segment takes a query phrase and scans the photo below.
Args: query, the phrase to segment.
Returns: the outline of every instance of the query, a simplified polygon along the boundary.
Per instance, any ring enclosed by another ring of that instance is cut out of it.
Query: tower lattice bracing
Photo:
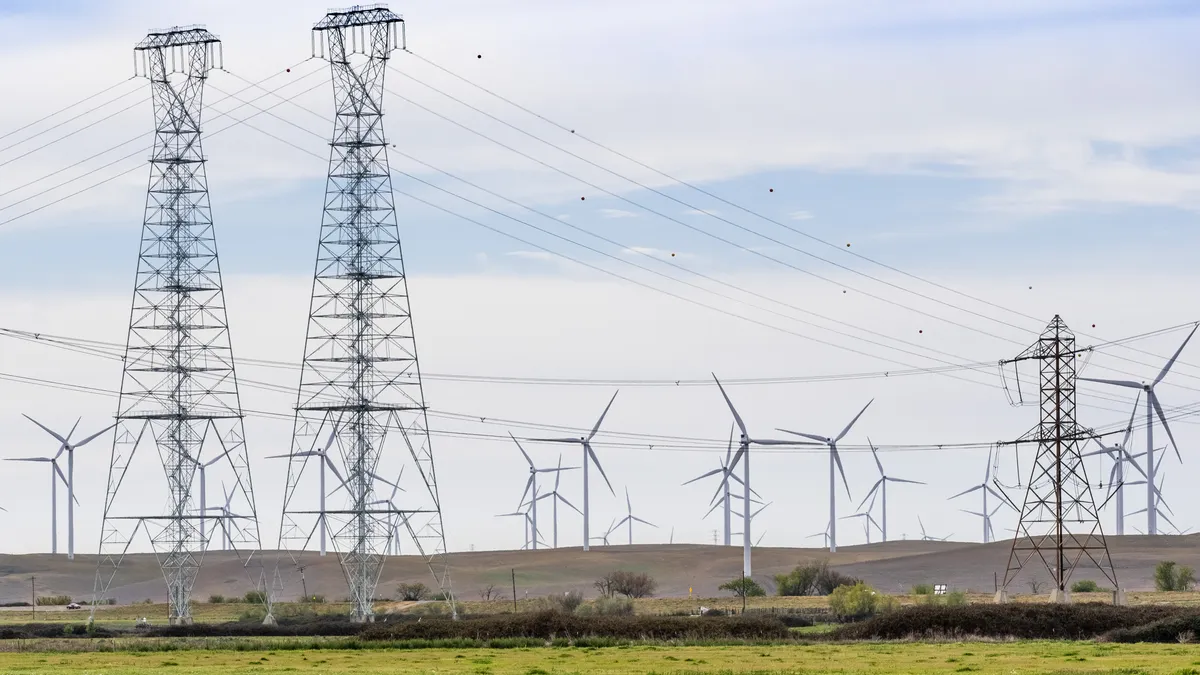
[[[1067,600],[1070,577],[1078,565],[1090,563],[1099,569],[1115,590],[1119,587],[1080,450],[1080,445],[1093,437],[1093,432],[1079,425],[1076,418],[1076,379],[1079,356],[1088,350],[1076,350],[1074,335],[1057,314],[1036,342],[1012,362],[1036,362],[1038,366],[1040,424],[1017,443],[1036,443],[1037,451],[1009,558],[1002,588],[1006,588],[1035,555],[1045,565],[1053,584],[1052,597],[1060,601]]]
[[[403,20],[382,6],[331,11],[313,30],[314,55],[330,61],[335,109],[330,161],[282,519],[281,548],[290,551],[295,565],[302,550],[317,547],[324,555],[327,538],[337,553],[348,584],[353,618],[364,622],[373,618],[372,603],[394,524],[399,520],[428,564],[440,589],[450,597],[443,525],[390,175],[383,124],[384,76],[391,51],[403,46]]]
[[[222,67],[219,38],[199,26],[150,33],[135,49],[137,71],[151,81],[155,129],[149,181],[111,459],[94,593],[97,600],[106,598],[123,558],[140,535],[147,536],[160,564],[168,590],[170,623],[191,622],[190,597],[207,546],[214,537],[248,557],[260,548],[259,530],[210,204],[201,139],[202,95],[209,70]]]

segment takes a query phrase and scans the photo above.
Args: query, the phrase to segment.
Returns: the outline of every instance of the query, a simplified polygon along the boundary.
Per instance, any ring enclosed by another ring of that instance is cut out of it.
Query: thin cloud
[[[813,219],[815,216],[811,212],[804,210],[797,210],[799,211],[794,211],[788,214],[788,219],[796,221],[800,221]]]
[[[505,253],[506,256],[530,260],[545,261],[553,261],[558,257],[546,251],[537,251],[517,250]]]
[[[678,251],[670,251],[651,247],[637,246],[631,246],[626,248],[621,252],[627,255],[643,255],[666,260],[671,260],[690,259],[694,257],[692,254]]]
[[[637,214],[633,212],[620,209],[607,208],[604,208],[597,210],[603,217],[608,219],[631,218],[637,217]]]

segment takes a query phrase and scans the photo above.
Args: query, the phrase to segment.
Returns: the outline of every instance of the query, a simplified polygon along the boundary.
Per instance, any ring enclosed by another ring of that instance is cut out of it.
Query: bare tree
[[[486,587],[479,590],[480,599],[484,601],[490,601],[499,599],[499,593],[494,584],[488,584]]]

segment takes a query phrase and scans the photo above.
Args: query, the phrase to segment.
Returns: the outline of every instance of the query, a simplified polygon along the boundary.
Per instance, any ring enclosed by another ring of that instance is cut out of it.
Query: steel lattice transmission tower
[[[314,55],[330,61],[335,108],[330,162],[282,517],[281,548],[291,551],[292,564],[299,565],[298,555],[318,537],[322,555],[327,535],[339,556],[348,585],[354,620],[367,621],[373,617],[372,603],[394,519],[402,522],[452,606],[441,510],[394,203],[383,126],[384,73],[392,50],[403,47],[403,19],[381,5],[330,12],[313,30]],[[306,483],[332,498],[333,504],[315,509],[298,497],[297,488]],[[407,484],[397,499],[385,499],[376,492],[377,484],[397,486],[402,475]],[[330,467],[342,483],[325,492],[324,467]]]
[[[94,591],[96,600],[105,599],[123,558],[140,529],[148,535],[168,588],[170,623],[191,623],[190,595],[211,537],[227,535],[234,548],[249,555],[260,548],[258,524],[211,211],[201,141],[202,95],[209,70],[222,68],[220,40],[201,26],[151,32],[135,49],[135,71],[151,81],[155,129],[150,174],[108,482]],[[229,510],[210,516],[205,492],[216,471],[229,494]],[[152,459],[156,451],[163,475]]]
[[[1076,350],[1074,335],[1057,314],[1035,343],[1015,359],[1001,363],[1038,362],[1040,424],[1016,443],[1036,443],[1037,451],[1002,585],[996,599],[1001,602],[1007,600],[1007,587],[1034,555],[1043,562],[1053,581],[1052,601],[1069,602],[1068,584],[1073,572],[1086,559],[1100,570],[1120,595],[1118,583],[1080,451],[1080,444],[1094,437],[1092,431],[1079,426],[1076,417],[1076,379],[1079,356],[1089,350]]]

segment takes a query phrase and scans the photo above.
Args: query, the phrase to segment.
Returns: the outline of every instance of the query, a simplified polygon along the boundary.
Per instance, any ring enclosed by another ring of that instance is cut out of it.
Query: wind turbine
[[[1007,500],[990,486],[991,479],[992,459],[993,451],[989,449],[984,481],[947,499],[951,500],[976,491],[982,491],[982,507],[979,513],[969,511],[965,512],[982,517],[983,543],[988,543],[992,541],[991,534],[991,517],[996,511],[990,510],[988,506],[988,497],[989,493],[1000,501],[1001,506],[1008,504]]]
[[[51,554],[57,554],[57,482],[61,479],[65,486],[68,483],[66,477],[57,464],[57,456],[54,457],[34,457],[7,459],[4,461],[31,462],[39,462],[50,463],[51,467],[51,477],[52,481],[51,490],[51,537],[52,541]]]
[[[510,513],[498,514],[495,517],[520,517],[523,519],[524,527],[524,538],[522,546],[520,550],[524,550],[529,547],[530,535],[529,537],[530,525],[530,520],[528,511],[523,511],[519,510]],[[536,537],[536,532],[534,536]]]
[[[1157,464],[1154,458],[1153,429],[1155,412],[1165,430],[1178,459],[1182,462],[1181,456],[1156,393],[1155,388],[1166,376],[1187,344],[1200,326],[1197,324],[1162,369],[1154,380],[1148,384],[1124,380],[1114,380],[1095,378],[1078,378],[1079,380],[1141,390],[1145,392],[1147,401],[1145,409],[1146,421],[1146,448],[1147,504],[1145,511],[1147,515],[1147,533],[1151,535],[1157,534],[1157,518],[1160,514],[1157,508],[1157,502],[1161,497],[1155,478],[1161,459]]]
[[[537,502],[546,495],[538,496],[537,473],[559,473],[566,470],[572,470],[578,467],[561,467],[546,469],[537,469],[532,460],[514,436],[510,432],[510,436],[529,465],[529,476],[521,500],[524,505],[526,496],[532,491],[534,497],[530,502],[530,510],[533,530],[537,532]],[[532,550],[537,550],[537,537],[532,540]],[[556,514],[555,516],[555,529],[557,532]],[[557,480],[555,492],[557,494]]]
[[[609,537],[615,530],[617,526],[615,518],[610,523],[609,528],[605,531],[603,535],[593,538],[593,540],[601,541],[603,546],[610,546]]]
[[[860,511],[869,499],[872,505],[867,509],[868,514],[872,509],[876,495],[882,496],[882,511],[881,515],[882,525],[880,529],[883,542],[888,542],[887,517],[888,512],[887,505],[887,482],[925,485],[924,482],[887,476],[878,457],[876,449],[868,437],[867,440],[879,472],[880,478],[872,487],[858,507]]]
[[[819,537],[823,537],[823,547],[828,547],[829,543],[829,528],[827,523],[826,529],[821,532],[815,533],[807,536],[806,539],[809,539]]]
[[[387,518],[389,536],[385,550],[388,555],[399,555],[399,541],[398,532],[400,523],[408,524],[408,516],[401,512],[394,502],[397,492],[405,490],[398,485],[402,479],[404,467],[401,468],[396,482],[390,484],[393,489],[388,498],[369,502],[369,506],[388,505],[392,511]]]
[[[923,522],[918,515],[918,519],[921,531],[921,541],[947,541],[954,534],[946,535],[945,537],[939,538],[934,536],[928,535],[924,527]]]
[[[206,472],[207,468],[224,458],[235,448],[231,447],[207,462],[202,462],[198,459],[191,456],[185,452],[184,457],[193,463],[196,467],[199,473],[200,505],[199,511],[200,515],[199,526],[200,531],[203,537],[207,538],[206,523],[206,513],[208,510],[206,499]]]
[[[754,445],[813,445],[810,443],[768,439],[756,439],[751,437],[744,422],[714,373],[713,377],[734,418],[735,422],[741,433],[739,447],[727,469],[731,474],[740,460],[742,462],[743,474],[742,484],[744,505],[742,510],[743,524],[743,574],[747,577],[751,577],[751,550],[752,546],[750,520],[751,514],[750,447]]]
[[[627,515],[614,525],[614,529],[626,523],[628,527],[628,544],[632,546],[632,526],[635,521],[657,529],[657,526],[639,517],[633,515],[632,511],[631,502],[629,496],[628,489],[626,486],[625,490],[627,505]]]
[[[336,437],[337,430],[334,426],[325,445],[316,449],[292,454],[268,456],[267,459],[276,458],[317,457],[319,464],[319,505],[320,517],[318,521],[320,556],[326,556],[327,527],[326,520],[326,482],[325,471],[327,467],[343,485],[346,481],[339,472],[327,453],[331,449]]]
[[[730,468],[732,457],[733,431],[735,426],[731,425],[727,454],[720,464],[719,468],[709,471],[683,483],[684,486],[714,475],[720,474],[722,478],[714,502],[719,496],[724,518],[724,538],[723,542],[725,546],[731,546],[732,537],[731,520],[731,492],[729,484],[730,478],[737,479]],[[705,518],[715,508],[715,504],[705,515]]]
[[[843,519],[864,518],[864,529],[866,533],[867,544],[871,544],[870,530],[870,526],[874,525],[876,529],[882,531],[882,529],[869,512],[860,512],[840,517]]]
[[[591,440],[596,434],[616,397],[620,390],[617,390],[589,434],[585,437],[532,439],[546,442],[565,443],[577,443],[582,446],[583,456],[583,548],[585,552],[590,550],[589,521],[589,458],[600,472],[611,492],[615,497],[615,492],[591,446]]]
[[[1106,446],[1096,441],[1100,446],[1099,450],[1081,455],[1081,457],[1100,455],[1108,456],[1115,461],[1109,476],[1109,492],[1111,496],[1115,490],[1115,508],[1116,514],[1115,535],[1125,535],[1124,488],[1126,484],[1124,472],[1124,465],[1127,461],[1142,474],[1144,478],[1148,478],[1147,474],[1137,463],[1127,449],[1133,430],[1133,425],[1141,395],[1140,391],[1131,412],[1129,424],[1126,429],[1121,443],[1110,446]],[[1138,456],[1145,455],[1141,452]]]
[[[29,416],[23,415],[30,421],[59,441],[61,446],[53,459],[57,459],[63,452],[67,452],[67,463],[68,467],[65,480],[68,493],[68,560],[74,560],[74,506],[78,503],[73,491],[73,479],[74,453],[76,449],[89,443],[113,428],[117,425],[111,425],[96,433],[76,443],[71,443],[70,439],[78,425],[79,419],[65,438]],[[58,466],[55,462],[56,472]]]
[[[225,501],[222,506],[205,507],[209,510],[220,511],[221,515],[217,518],[221,528],[223,537],[222,546],[222,550],[229,550],[233,546],[230,532],[230,528],[238,529],[233,519],[244,517],[232,513],[230,507],[234,493],[227,490],[224,484],[222,484],[222,490],[225,497]]]
[[[783,429],[777,430],[790,434],[806,438],[828,446],[829,450],[829,497],[830,505],[829,520],[830,526],[829,549],[831,553],[836,551],[836,473],[840,472],[846,489],[847,496],[850,497],[850,490],[837,449],[837,442],[844,438],[873,401],[873,398],[846,426],[839,435],[834,438]]]
[[[582,516],[582,512],[577,508],[559,492],[559,488],[561,475],[561,471],[566,469],[561,466],[562,458],[560,453],[557,470],[555,474],[554,490],[538,497],[538,500],[546,499],[550,499],[552,504],[553,536],[553,547],[558,549],[558,529],[557,508],[560,501]],[[578,467],[568,467],[566,468],[573,469]]]

